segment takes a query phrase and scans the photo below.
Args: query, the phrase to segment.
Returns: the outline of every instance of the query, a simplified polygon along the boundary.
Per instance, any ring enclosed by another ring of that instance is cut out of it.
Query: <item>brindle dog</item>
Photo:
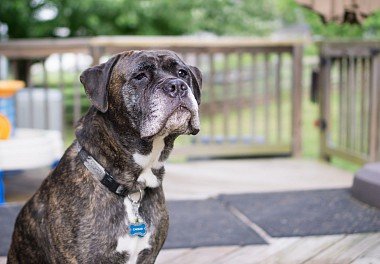
[[[181,134],[196,134],[199,130],[198,106],[200,102],[201,72],[195,67],[186,64],[172,51],[131,51],[116,55],[103,64],[85,70],[80,77],[92,105],[87,113],[81,118],[76,129],[76,139],[66,151],[58,165],[44,181],[38,191],[26,204],[21,211],[16,221],[11,247],[8,254],[8,263],[153,263],[162,247],[167,235],[168,227],[168,217],[162,185],[164,170],[164,163],[173,147],[174,140]],[[116,194],[103,184],[98,176],[91,172],[79,154],[82,148],[106,170],[123,189],[123,193]],[[138,212],[147,227],[147,234],[143,237],[129,235],[130,224],[135,216],[132,209],[135,197],[127,198],[138,190],[142,190],[143,194]]]

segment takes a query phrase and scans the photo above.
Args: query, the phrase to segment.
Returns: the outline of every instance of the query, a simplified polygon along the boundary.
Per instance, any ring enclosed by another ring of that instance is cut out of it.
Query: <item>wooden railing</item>
[[[380,160],[380,55],[380,41],[354,42],[325,42],[319,43],[320,51],[319,84],[320,117],[321,137],[321,156],[325,159],[335,156],[343,158],[359,164]]]
[[[182,137],[176,152],[187,156],[232,156],[255,155],[282,155],[287,154],[300,155],[301,147],[302,42],[277,42],[245,38],[216,38],[206,39],[191,37],[94,37],[96,38],[53,40],[22,40],[0,43],[0,55],[5,56],[12,61],[13,75],[17,77],[17,60],[22,59],[40,61],[42,76],[29,75],[27,82],[28,87],[40,86],[60,89],[65,99],[62,107],[66,115],[63,124],[64,128],[68,122],[74,123],[88,107],[88,102],[84,97],[83,89],[78,81],[79,74],[84,68],[82,64],[83,54],[91,57],[91,64],[96,64],[112,54],[126,50],[137,49],[170,49],[179,53],[186,62],[198,66],[203,73],[203,84],[201,112],[201,133],[195,137]],[[48,71],[46,58],[53,54],[57,55],[58,70],[54,72]],[[75,64],[71,73],[65,69],[63,59],[70,53],[75,59]]]

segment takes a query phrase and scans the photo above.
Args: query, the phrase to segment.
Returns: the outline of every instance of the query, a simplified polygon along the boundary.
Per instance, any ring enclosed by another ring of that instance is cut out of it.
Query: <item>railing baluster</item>
[[[198,67],[202,72],[202,64],[201,60],[202,54],[197,51],[195,54],[195,64],[194,66]],[[195,144],[199,144],[200,138],[200,134],[202,134],[202,127],[201,130],[199,134],[195,136],[194,141],[193,141]],[[200,114],[201,116],[201,112],[200,110]]]
[[[355,149],[357,153],[361,153],[361,149],[362,133],[362,127],[363,123],[362,114],[363,90],[362,75],[362,58],[360,57],[356,57],[356,91],[357,95],[356,100],[356,121],[356,134]]]
[[[349,61],[350,69],[349,75],[350,83],[349,81],[350,93],[350,111],[349,109],[350,115],[351,124],[350,127],[350,152],[351,152],[355,149],[356,133],[356,73],[356,69],[355,71],[356,65],[355,59],[354,57],[350,57]]]
[[[63,63],[63,54],[60,53],[58,59],[59,57],[59,85],[58,83],[60,94],[61,92],[61,108],[62,114],[61,112],[62,117],[61,124],[61,128],[62,136],[65,137],[65,101],[64,90],[65,86],[64,82]]]
[[[371,95],[371,59],[367,57],[366,62],[366,100],[365,104],[366,106],[366,110],[365,108],[366,114],[365,137],[365,148],[367,156],[369,155],[369,148],[370,140],[369,142],[370,134],[369,136],[370,130],[370,125],[371,119],[370,121]]]
[[[216,104],[215,97],[215,68],[214,57],[214,53],[210,53],[209,56],[209,67],[210,71],[209,90],[209,103],[210,107],[209,112],[210,132],[210,140],[213,141],[215,140],[215,124],[214,120],[215,110],[215,102]]]
[[[277,120],[276,127],[277,141],[279,144],[282,140],[282,106],[281,79],[282,59],[282,55],[281,53],[277,53],[276,71],[275,76],[275,95],[276,109],[277,111],[276,116]]]
[[[363,80],[362,84],[363,88],[363,117],[362,136],[361,149],[362,153],[368,155],[368,146],[369,118],[369,113],[370,101],[369,103],[370,98],[369,94],[370,90],[370,73],[369,58],[363,58],[363,69],[362,76]]]
[[[339,78],[338,89],[339,95],[338,93],[339,106],[339,110],[338,117],[339,121],[338,132],[338,143],[339,147],[342,147],[344,143],[343,133],[344,129],[344,122],[343,113],[344,115],[343,106],[343,99],[344,93],[343,95],[344,90],[343,73],[343,61],[341,57],[339,60],[338,58],[338,70]]]
[[[74,112],[74,116],[73,125],[75,126],[77,121],[79,120],[81,113],[81,97],[80,84],[78,80],[78,78],[74,77],[74,84],[73,82],[74,90]],[[77,54],[75,54],[75,76],[80,74],[79,73],[80,69],[79,68],[79,55]]]
[[[292,112],[291,114],[292,118],[292,154],[297,157],[301,156],[302,148],[302,134],[301,130],[302,118],[302,84],[303,62],[303,47],[300,45],[294,45],[292,55],[293,63],[293,67],[292,72],[293,70],[292,85],[293,90],[292,97]]]
[[[351,92],[350,85],[350,80],[351,82],[350,73],[350,61],[348,57],[345,58],[346,62],[346,73],[345,77],[346,81],[346,87],[345,85],[346,95],[345,101],[346,107],[346,116],[345,120],[346,124],[346,149],[349,149],[351,144],[350,143],[350,118],[350,113],[351,109],[350,102],[351,102],[350,97],[350,90]]]
[[[253,138],[253,142],[254,142],[257,135],[256,134],[256,107],[257,98],[258,94],[257,89],[258,72],[257,65],[257,58],[256,53],[251,53],[252,68],[251,72],[252,78],[251,76],[252,80],[251,82],[252,86],[251,91],[252,89],[251,96],[251,134]]]
[[[240,142],[242,139],[242,129],[243,131],[242,124],[242,110],[243,106],[242,99],[242,92],[243,86],[242,82],[243,76],[242,56],[244,55],[240,51],[237,55],[237,60],[238,58],[237,65],[237,72],[238,70],[237,77],[237,105],[235,106],[237,110],[237,137]]]
[[[46,60],[45,58],[42,62],[43,74],[43,80],[44,98],[44,129],[49,129],[50,124],[49,123],[49,99],[48,80],[48,76],[46,68]]]
[[[264,86],[264,130],[265,142],[268,143],[269,141],[269,94],[270,90],[269,83],[269,54],[267,53],[265,53],[264,60]]]
[[[224,53],[224,64],[223,73],[224,77],[223,84],[223,98],[226,102],[223,105],[223,131],[224,141],[227,142],[229,141],[229,129],[230,121],[229,117],[230,113],[230,105],[229,101],[231,97],[230,96],[230,91],[229,93],[230,85],[230,80],[229,76],[230,70],[229,72],[230,54],[228,53]]]
[[[379,104],[380,98],[379,94],[380,78],[379,71],[380,73],[380,55],[372,57],[371,64],[371,78],[370,109],[370,120],[369,143],[369,161],[374,162],[378,158],[377,154],[380,147],[378,146],[380,142],[378,142],[379,127],[378,123],[380,123],[378,119],[379,115],[378,110],[379,112]]]
[[[34,89],[33,88],[32,74],[28,74],[28,76],[26,84],[28,92],[28,97],[29,113],[29,117],[30,117],[28,126],[31,128],[35,128],[35,126],[34,119],[35,121],[34,112],[33,93]],[[14,62],[13,64],[14,72],[16,69],[16,62]],[[28,66],[31,67],[31,65]]]

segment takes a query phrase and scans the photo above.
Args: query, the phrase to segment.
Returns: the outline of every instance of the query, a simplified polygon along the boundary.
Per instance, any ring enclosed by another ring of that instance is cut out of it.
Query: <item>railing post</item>
[[[292,84],[293,88],[292,97],[292,140],[292,154],[296,157],[300,157],[302,153],[302,137],[301,133],[302,119],[302,85],[303,63],[303,46],[299,45],[294,45],[292,54],[293,62],[293,70],[292,68],[293,73]]]
[[[95,46],[91,46],[89,49],[90,52],[89,52],[93,60],[92,62],[92,66],[97,65],[100,63],[100,59],[101,57],[104,53],[104,49],[103,47]]]
[[[370,105],[370,120],[369,143],[369,162],[373,162],[380,158],[379,155],[379,150],[380,144],[378,135],[380,131],[379,130],[379,115],[380,107],[379,108],[380,99],[380,54],[376,54],[372,60],[372,70],[371,74],[372,78],[371,80]]]
[[[329,99],[330,89],[330,81],[331,59],[325,57],[321,53],[320,60],[319,71],[320,71],[318,84],[319,96],[319,107],[320,111],[319,116],[320,143],[320,158],[326,161],[330,161],[330,156],[328,155],[326,150],[327,146],[327,132],[329,128],[329,119],[330,103]]]

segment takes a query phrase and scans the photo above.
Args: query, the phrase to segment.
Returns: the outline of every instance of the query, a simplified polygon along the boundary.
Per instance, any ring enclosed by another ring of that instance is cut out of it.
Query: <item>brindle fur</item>
[[[135,51],[118,54],[106,63],[97,67],[104,71],[101,80],[91,80],[92,84],[85,80],[89,76],[82,76],[90,73],[85,71],[82,75],[81,79],[93,105],[77,124],[75,141],[66,151],[56,168],[50,173],[34,196],[26,203],[16,220],[11,247],[8,254],[8,263],[126,263],[129,257],[126,253],[116,252],[117,238],[128,231],[125,222],[125,209],[123,198],[109,191],[95,176],[90,173],[78,156],[77,141],[118,181],[132,190],[139,188],[137,180],[142,170],[132,157],[133,153],[149,154],[152,149],[152,138],[142,138],[140,132],[144,114],[150,106],[144,103],[143,98],[148,98],[159,82],[175,77],[179,66],[189,68],[192,74],[186,81],[200,104],[200,73],[198,69],[184,64],[172,51]],[[146,188],[140,209],[140,214],[146,221],[152,233],[150,240],[151,249],[142,251],[138,258],[138,263],[154,263],[157,256],[166,238],[169,224],[163,189],[161,185],[156,188]],[[152,75],[149,82],[143,86],[130,79],[136,73],[135,64],[148,59],[157,64],[158,68]],[[165,145],[160,157],[160,161],[166,160],[179,133],[171,133],[164,139]],[[165,171],[163,167],[152,171],[161,182]],[[87,85],[99,85],[97,92]],[[164,63],[168,60],[171,64],[174,59],[178,65],[168,65]]]

